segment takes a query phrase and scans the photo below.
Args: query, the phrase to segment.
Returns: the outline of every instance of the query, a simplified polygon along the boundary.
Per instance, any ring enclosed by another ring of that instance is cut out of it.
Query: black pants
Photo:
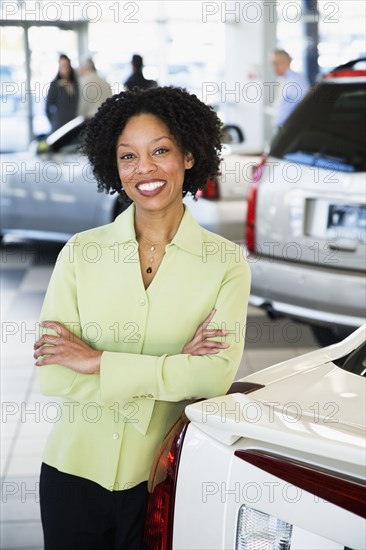
[[[89,480],[79,477],[60,472],[56,469],[43,463],[41,468],[40,485],[40,496],[41,516],[44,536],[45,550],[141,550],[141,540],[145,518],[147,498],[147,482],[142,483],[130,489],[119,491],[110,491]]]

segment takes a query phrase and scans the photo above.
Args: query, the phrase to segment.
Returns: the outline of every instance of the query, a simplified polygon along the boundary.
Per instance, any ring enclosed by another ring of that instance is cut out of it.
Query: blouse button
[[[119,438],[119,434],[118,433],[114,433],[113,435],[113,439],[117,440]]]
[[[145,299],[141,299],[139,303],[141,305],[139,306],[144,306],[146,304],[146,300]]]

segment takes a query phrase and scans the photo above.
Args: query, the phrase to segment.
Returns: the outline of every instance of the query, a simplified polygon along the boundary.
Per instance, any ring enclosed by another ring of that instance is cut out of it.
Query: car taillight
[[[258,183],[262,175],[264,166],[268,157],[264,156],[261,160],[259,164],[254,167],[252,175],[252,179],[248,194],[247,206],[246,229],[246,243],[247,249],[251,252],[255,252],[255,234],[256,212],[256,204]]]
[[[176,485],[179,462],[182,446],[189,420],[183,415],[173,427],[163,442],[157,454],[151,470],[148,487],[150,495],[149,495],[145,525],[143,546],[143,550],[172,550],[174,511],[174,506]]]
[[[239,510],[237,525],[236,545],[235,550],[261,549],[282,550],[289,550],[291,541],[292,531],[292,525],[283,521],[280,519],[249,507],[242,505]]]
[[[257,182],[252,181],[248,194],[247,207],[246,230],[246,243],[247,249],[251,252],[255,252],[255,230],[256,210]]]
[[[362,77],[366,76],[366,71],[364,70],[360,70],[344,69],[342,70],[335,70],[328,73],[324,75],[325,78],[344,77]]]
[[[218,180],[219,179],[216,178],[212,179],[208,179],[205,188],[201,190],[201,189],[196,193],[196,197],[201,197],[207,199],[213,200],[214,199],[218,199],[220,194],[219,191],[219,185]]]

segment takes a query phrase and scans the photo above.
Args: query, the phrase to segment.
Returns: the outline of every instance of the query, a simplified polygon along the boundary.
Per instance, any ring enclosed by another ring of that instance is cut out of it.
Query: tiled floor
[[[32,348],[35,338],[36,326],[46,287],[59,249],[59,245],[41,245],[14,243],[6,243],[0,248],[1,258],[1,315],[2,319],[1,374],[1,396],[2,406],[1,429],[1,530],[0,546],[4,550],[42,549],[43,545],[39,510],[38,479],[42,453],[47,435],[51,428],[56,409],[49,399],[40,394],[36,382]],[[260,311],[250,307],[248,318],[246,348],[237,378],[284,360],[317,348],[308,327],[286,320],[271,321]]]

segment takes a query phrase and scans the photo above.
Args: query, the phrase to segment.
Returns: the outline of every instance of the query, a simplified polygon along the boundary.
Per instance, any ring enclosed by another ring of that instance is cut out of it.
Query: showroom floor
[[[2,417],[1,422],[1,482],[2,486],[1,509],[1,534],[0,545],[3,550],[26,549],[40,550],[43,546],[39,511],[38,480],[42,452],[46,438],[52,426],[52,405],[49,398],[42,396],[38,390],[32,351],[39,312],[50,275],[60,247],[54,244],[41,245],[7,242],[1,248],[1,300],[2,330],[1,383]],[[237,378],[317,348],[308,327],[286,320],[269,321],[262,312],[250,307],[248,316],[246,348]]]

